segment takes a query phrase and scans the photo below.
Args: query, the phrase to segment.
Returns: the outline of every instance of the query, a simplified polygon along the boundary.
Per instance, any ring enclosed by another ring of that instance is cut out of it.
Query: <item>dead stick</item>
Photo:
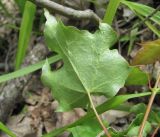
[[[151,137],[155,137],[155,136],[157,133],[159,129],[159,125],[154,131]]]
[[[93,11],[88,9],[89,10],[80,11],[82,10],[77,10],[61,5],[53,1],[49,0],[28,0],[30,1],[38,6],[40,6],[47,9],[51,12],[54,12],[67,17],[75,19],[89,19],[93,21],[95,21],[95,23],[99,24],[100,20],[101,21],[100,17],[97,16],[99,15],[96,15]]]

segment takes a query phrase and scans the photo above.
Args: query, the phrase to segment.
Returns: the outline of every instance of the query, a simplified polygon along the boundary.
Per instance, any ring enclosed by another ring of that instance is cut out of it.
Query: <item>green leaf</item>
[[[140,113],[142,114],[137,114],[136,117],[132,122],[127,129],[121,132],[115,131],[114,130],[113,137],[124,137],[122,136],[127,137],[138,137],[138,134],[141,123],[143,119],[144,114]],[[151,123],[147,121],[146,122],[143,132],[143,137],[146,137],[151,131]]]
[[[76,126],[72,128],[68,129],[68,131],[72,132],[73,137],[95,137],[100,133],[103,131],[101,127],[99,125],[98,121],[95,119],[91,119],[93,120],[88,120],[80,125]]]
[[[25,5],[25,4],[27,0],[15,0],[15,1],[19,7],[19,8],[21,12],[22,13],[23,13]]]
[[[135,2],[125,1],[127,0],[122,0],[121,2],[127,6],[133,11],[134,11],[140,15],[144,17],[146,17],[150,15],[155,9],[151,7],[147,6],[146,5]],[[156,14],[153,15],[150,19],[154,22],[160,25],[160,11],[157,11]]]
[[[0,77],[0,83],[11,80],[12,79],[20,77],[26,75],[39,69],[41,69],[45,62],[45,60],[41,60],[43,61],[40,61],[37,63],[26,67],[18,70],[11,73],[5,74],[1,76]],[[55,55],[55,56],[48,58],[48,60],[49,64],[54,63],[62,58],[58,55]]]
[[[128,127],[128,128],[123,131],[114,131],[113,129],[112,137],[120,137],[124,136],[129,137],[137,137],[138,135],[139,129],[143,119],[146,108],[145,104],[141,103],[140,104],[134,105],[130,110],[130,112],[134,112],[136,115],[136,117],[131,123]],[[151,129],[151,123],[148,121],[147,120],[143,133],[143,137],[146,137],[147,134],[150,133]],[[150,117],[149,119],[151,119]]]
[[[1,122],[0,123],[0,131],[2,131],[11,137],[16,137],[16,135],[9,129]]]
[[[143,71],[136,67],[132,67],[131,72],[130,72],[125,84],[126,85],[147,85],[148,81],[148,78],[147,73],[143,72]]]
[[[110,50],[109,48],[114,44],[117,39],[117,36],[110,26],[104,23],[101,23],[98,30],[93,34],[85,30],[81,31],[73,27],[64,26],[61,22],[57,22],[47,11],[45,13],[47,20],[44,31],[46,42],[50,49],[56,52],[61,56],[64,63],[63,67],[58,70],[59,71],[51,72],[49,68],[47,72],[42,70],[42,81],[46,83],[52,89],[53,93],[55,99],[57,99],[60,105],[59,111],[66,111],[71,109],[75,107],[85,107],[88,101],[88,93],[101,94],[105,95],[107,97],[111,97],[115,96],[120,88],[123,87],[126,79],[130,70],[128,64],[124,58],[119,54],[117,50]]]
[[[133,58],[132,65],[136,65],[147,64],[151,64],[158,60],[160,60],[160,39],[159,39],[152,41],[144,42],[140,44],[142,47],[137,53],[135,57]]]
[[[115,131],[113,130],[112,136],[115,137],[138,137],[138,134],[140,126],[144,116],[144,114],[140,113],[141,114],[137,114],[136,117],[129,126],[128,128],[123,131]],[[143,131],[143,137],[146,137],[149,132],[150,134],[151,129],[151,125],[147,120]]]
[[[142,114],[138,114],[135,119],[131,124],[128,129],[127,136],[128,137],[133,137],[138,136],[138,132],[142,121],[144,115]],[[150,134],[151,129],[151,125],[147,120],[143,131],[143,137],[146,137],[149,132]]]
[[[17,69],[19,69],[22,63],[25,56],[26,50],[28,46],[32,30],[33,23],[35,15],[36,10],[36,6],[32,3],[28,1],[25,4],[25,6],[22,20],[20,28],[19,38],[18,43],[18,49],[16,54],[16,58],[15,67]]]
[[[130,110],[130,112],[132,112],[136,114],[145,113],[146,107],[147,106],[143,103],[141,103],[134,105]]]
[[[134,137],[138,136],[138,133],[140,126],[136,126],[132,128],[131,128],[127,134],[127,137]],[[146,122],[143,132],[143,137],[146,137],[147,135],[151,130],[151,124],[148,122]]]
[[[103,21],[105,23],[109,23],[107,24],[112,25],[113,20],[115,16],[117,10],[119,6],[121,0],[109,0],[109,3],[107,8],[106,11]]]
[[[122,95],[116,96],[110,99],[97,107],[96,108],[96,109],[99,114],[103,114],[102,113],[111,109],[115,109],[117,107],[121,104],[128,100],[129,99],[130,99],[138,97],[146,96],[151,95],[151,92],[146,92],[144,93],[130,94],[126,95]],[[42,136],[45,137],[56,137],[60,135],[62,133],[69,128],[76,127],[74,126],[80,125],[86,121],[90,119],[92,119],[96,116],[95,115],[93,111],[88,112],[85,116],[84,116],[75,122],[61,128],[56,129],[45,135]]]
[[[157,111],[152,109],[150,112],[150,114],[148,118],[148,121],[153,124],[155,125],[155,124],[159,125],[160,121],[160,117],[158,116],[159,108]],[[130,112],[135,113],[137,115],[141,113],[145,114],[146,109],[147,109],[146,105],[144,103],[140,103],[135,105],[130,109]]]

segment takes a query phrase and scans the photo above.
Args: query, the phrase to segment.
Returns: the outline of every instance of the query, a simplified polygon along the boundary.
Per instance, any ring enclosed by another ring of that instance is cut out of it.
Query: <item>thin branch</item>
[[[75,19],[89,19],[93,21],[98,24],[99,24],[100,20],[101,21],[100,17],[97,16],[93,11],[88,9],[89,10],[80,11],[82,10],[77,10],[64,6],[50,0],[28,0],[32,2],[38,6],[40,6],[47,9],[51,12],[55,12],[64,16]]]
[[[145,73],[147,74],[148,81],[148,85],[149,89],[152,89],[151,82],[149,74]]]
[[[159,73],[155,84],[154,88],[158,88],[160,80],[160,73]]]
[[[155,136],[157,133],[159,129],[159,125],[154,131],[151,137],[155,137]]]
[[[147,107],[144,118],[143,119],[142,123],[139,130],[139,134],[138,137],[143,137],[143,131],[147,120],[152,106],[154,99],[156,95],[156,94],[157,93],[152,91],[152,94],[149,100],[149,105],[148,103]]]
[[[146,111],[141,125],[139,131],[138,137],[143,137],[143,132],[145,125],[146,122],[148,118],[149,114],[150,113],[153,102],[158,90],[158,84],[160,81],[160,74],[159,74],[156,81],[154,88],[151,89],[152,93],[150,99],[149,98],[149,103],[148,103]]]
[[[90,102],[93,110],[95,114],[98,121],[103,129],[105,134],[106,134],[107,137],[111,137],[110,133],[109,132],[105,126],[104,125],[100,117],[99,116],[99,115],[95,107],[90,94],[91,93],[87,92],[89,99]]]

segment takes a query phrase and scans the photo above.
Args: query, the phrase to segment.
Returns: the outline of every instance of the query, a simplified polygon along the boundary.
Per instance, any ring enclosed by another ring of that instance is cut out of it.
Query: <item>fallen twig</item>
[[[93,11],[88,9],[89,10],[80,11],[82,10],[77,10],[64,6],[52,1],[48,0],[28,0],[30,1],[37,5],[38,6],[40,6],[47,9],[51,12],[55,12],[59,14],[63,15],[70,18],[77,19],[89,19],[93,21],[95,21],[95,23],[99,24],[100,20],[101,21],[100,17],[97,16]]]

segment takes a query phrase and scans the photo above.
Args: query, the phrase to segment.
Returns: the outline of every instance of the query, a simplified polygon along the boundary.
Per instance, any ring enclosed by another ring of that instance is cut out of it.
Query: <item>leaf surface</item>
[[[67,130],[70,131],[72,133],[73,137],[85,137],[83,136],[90,137],[95,137],[100,133],[103,131],[101,127],[99,125],[98,121],[95,119],[91,119],[93,120],[88,120],[81,125],[76,126],[69,129]]]
[[[149,75],[138,68],[136,67],[132,67],[131,70],[131,72],[130,72],[125,84],[125,85],[129,86],[127,85],[147,85],[148,81],[148,76],[146,75]]]
[[[139,114],[138,114],[134,120],[132,122],[128,128],[128,130],[127,137],[133,137],[138,136],[139,129],[144,115],[143,113]],[[151,129],[151,125],[147,120],[146,122],[143,133],[143,137],[145,137],[150,133]]]
[[[145,42],[140,44],[142,46],[140,50],[137,53],[133,60],[132,65],[140,65],[147,64],[151,64],[158,60],[160,60],[160,39],[157,39],[157,40]]]
[[[61,22],[57,22],[47,11],[45,13],[47,20],[44,31],[46,42],[50,49],[58,53],[62,58],[64,65],[57,71],[51,71],[47,62],[42,69],[42,81],[48,86],[52,89],[54,97],[59,101],[60,106],[59,111],[66,111],[76,107],[85,107],[88,101],[88,97],[87,93],[102,94],[107,97],[111,97],[115,96],[120,88],[123,87],[126,79],[130,70],[128,64],[124,58],[120,55],[119,55],[117,50],[110,50],[109,48],[115,43],[117,39],[117,35],[110,26],[104,23],[101,23],[98,30],[94,33],[82,30],[82,31],[77,29],[73,27],[64,26]]]

